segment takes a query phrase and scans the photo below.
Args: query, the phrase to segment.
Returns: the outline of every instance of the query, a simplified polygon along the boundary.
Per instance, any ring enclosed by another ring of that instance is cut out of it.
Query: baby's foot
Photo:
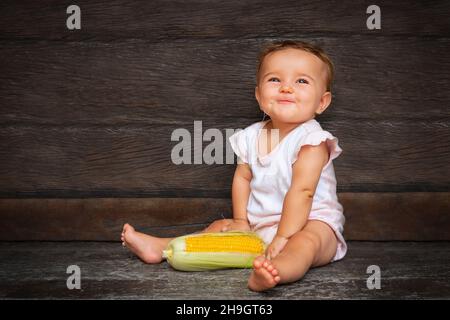
[[[268,260],[263,256],[259,256],[254,260],[253,265],[254,269],[252,272],[248,281],[248,286],[251,290],[256,291],[263,291],[271,288],[275,286],[280,280],[280,278],[278,274],[278,270],[273,266],[270,260]]]
[[[153,237],[136,231],[131,225],[125,223],[121,236],[122,244],[128,248],[134,253],[142,260],[147,263],[160,263],[162,260],[162,251],[166,248],[167,242],[160,238]]]

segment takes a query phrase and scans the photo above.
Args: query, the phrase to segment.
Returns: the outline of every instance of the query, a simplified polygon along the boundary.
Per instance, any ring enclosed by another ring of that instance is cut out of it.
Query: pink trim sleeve
[[[238,164],[241,163],[248,163],[248,152],[246,135],[244,130],[237,130],[233,135],[229,137],[229,141],[232,148],[238,158]]]
[[[314,146],[318,145],[324,141],[326,141],[330,155],[330,159],[329,159],[328,163],[336,158],[341,154],[343,150],[339,147],[337,138],[327,131],[316,131],[310,133],[305,137],[299,141],[297,145],[296,145],[292,154],[291,164],[294,164],[298,157],[297,157],[300,150],[303,145],[312,145]]]

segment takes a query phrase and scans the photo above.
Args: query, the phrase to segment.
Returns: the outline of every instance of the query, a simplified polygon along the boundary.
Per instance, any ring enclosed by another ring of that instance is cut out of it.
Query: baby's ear
[[[332,95],[330,91],[326,91],[322,96],[320,102],[319,107],[316,111],[317,114],[320,114],[324,112],[328,107],[331,103],[332,97]]]
[[[259,104],[259,89],[257,85],[255,88],[255,97]]]

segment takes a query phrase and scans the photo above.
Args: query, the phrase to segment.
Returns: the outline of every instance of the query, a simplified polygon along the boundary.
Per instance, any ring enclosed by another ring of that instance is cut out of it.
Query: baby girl
[[[232,192],[233,219],[216,220],[202,232],[220,232],[232,230],[254,231],[267,243],[266,253],[254,259],[253,269],[248,281],[248,287],[255,291],[263,291],[283,283],[289,283],[301,279],[310,268],[324,265],[343,258],[348,248],[342,234],[345,220],[342,206],[338,201],[336,193],[336,180],[332,161],[343,151],[338,145],[338,139],[323,129],[314,117],[323,113],[332,102],[331,86],[334,70],[331,60],[319,47],[308,43],[296,41],[284,41],[268,44],[260,54],[256,78],[255,96],[260,108],[271,119],[255,123],[233,134],[229,141],[239,160],[233,177]],[[158,263],[162,261],[162,252],[172,238],[159,238],[137,232],[129,224],[125,224],[122,234],[123,244],[147,263]]]

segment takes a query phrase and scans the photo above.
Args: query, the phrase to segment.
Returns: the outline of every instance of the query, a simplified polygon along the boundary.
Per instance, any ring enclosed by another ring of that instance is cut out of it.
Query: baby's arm
[[[313,197],[323,168],[329,160],[329,154],[326,142],[323,142],[318,146],[304,145],[299,152],[298,159],[293,166],[291,186],[285,196],[283,204],[282,215],[278,228],[277,233],[272,243],[268,248],[268,255],[273,258],[281,251],[289,238],[294,235],[297,231],[302,230],[306,223],[312,206]]]
[[[237,165],[234,175],[233,179],[232,188],[232,197],[233,217],[233,221],[230,221],[230,224],[223,229],[223,231],[234,230],[250,230],[250,228],[247,217],[247,206],[250,193],[250,182],[252,178],[252,173],[250,168],[248,164],[244,163]]]
[[[252,177],[252,173],[250,168],[248,164],[244,163],[237,165],[233,179],[232,188],[232,195],[233,217],[236,220],[242,220],[247,221],[247,206],[250,193],[250,184]]]

